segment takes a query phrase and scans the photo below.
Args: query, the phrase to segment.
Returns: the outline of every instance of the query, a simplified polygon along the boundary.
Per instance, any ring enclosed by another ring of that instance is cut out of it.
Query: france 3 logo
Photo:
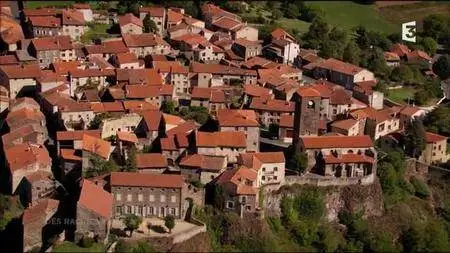
[[[402,40],[415,43],[416,41],[416,31],[417,33],[416,26],[416,21],[410,21],[412,22],[403,23],[402,26]]]

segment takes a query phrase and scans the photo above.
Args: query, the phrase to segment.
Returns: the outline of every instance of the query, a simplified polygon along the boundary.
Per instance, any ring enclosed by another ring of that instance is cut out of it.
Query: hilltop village
[[[192,205],[203,206],[210,203],[210,196],[220,188],[222,198],[212,197],[225,211],[244,216],[264,216],[262,195],[290,184],[321,186],[372,185],[377,178],[377,162],[385,153],[379,152],[378,145],[400,146],[409,125],[424,118],[429,111],[425,107],[388,103],[374,73],[363,67],[337,59],[320,57],[317,50],[302,48],[295,36],[280,28],[273,29],[262,39],[256,27],[251,26],[237,15],[210,3],[201,5],[201,20],[190,16],[182,8],[155,6],[141,6],[137,14],[92,10],[89,4],[76,3],[69,8],[22,9],[17,18],[9,6],[1,7],[0,63],[1,159],[2,193],[18,201],[23,208],[20,219],[24,251],[51,247],[55,243],[67,240],[77,243],[90,240],[108,246],[113,230],[129,230],[130,236],[140,236],[132,230],[146,230],[149,224],[165,224],[168,230],[188,228],[174,233],[174,240],[185,240],[200,231],[191,218]],[[384,53],[386,66],[394,68],[409,62],[420,62],[432,76],[432,57],[421,50],[410,50],[405,44],[397,43]],[[447,136],[425,131],[425,149],[416,160],[426,164],[440,164],[448,161]],[[86,41],[86,35],[94,32],[91,24],[115,24],[116,33]],[[139,221],[136,227],[130,226],[132,219]]]

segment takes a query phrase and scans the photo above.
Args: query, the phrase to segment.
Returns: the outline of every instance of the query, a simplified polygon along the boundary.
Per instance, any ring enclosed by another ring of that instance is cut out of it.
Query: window
[[[150,215],[154,215],[154,208],[153,207],[149,207],[149,213]]]
[[[130,202],[132,201],[132,195],[131,194],[127,194],[127,201]]]
[[[121,194],[119,193],[116,194],[116,199],[117,201],[121,201]]]
[[[155,200],[154,195],[150,195],[149,197],[149,201],[152,202],[156,201]]]
[[[138,206],[137,211],[138,215],[142,215],[143,211],[143,207],[142,206]]]
[[[278,171],[278,167],[274,167],[274,171]]]
[[[266,170],[265,166],[264,168],[263,166],[262,171],[265,172]]]
[[[143,201],[143,195],[142,194],[138,194],[138,201],[141,202]]]
[[[262,176],[262,180],[264,181],[265,180],[265,176]]]
[[[227,201],[226,204],[226,208],[230,209],[234,208],[234,203],[231,201]]]
[[[309,102],[308,100],[307,108],[310,109],[314,109],[315,107],[315,102],[311,100]]]
[[[166,196],[165,195],[161,195],[160,198],[160,202],[165,202],[166,200]]]
[[[247,199],[247,196],[242,196],[241,198],[241,202],[244,203],[246,203]]]
[[[64,57],[65,57],[65,53],[62,53],[61,56]]]
[[[127,206],[126,209],[126,213],[131,213],[131,206]]]
[[[276,180],[277,180],[277,176],[274,176],[273,179]]]
[[[172,215],[176,215],[176,209],[175,208],[171,208],[170,211],[170,212]]]
[[[246,211],[251,211],[251,206],[250,205],[246,205],[245,209],[246,207]]]
[[[384,131],[385,127],[385,126],[384,122],[383,124],[379,125],[378,130],[379,131]]]
[[[171,202],[174,203],[176,202],[176,196],[174,195],[175,196],[171,196]]]
[[[117,214],[118,216],[122,214],[122,208],[119,206],[118,205],[115,209],[116,216]]]

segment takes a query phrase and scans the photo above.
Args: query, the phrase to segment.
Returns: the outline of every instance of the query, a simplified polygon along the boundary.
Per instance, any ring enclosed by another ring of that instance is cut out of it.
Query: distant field
[[[407,104],[408,102],[408,98],[410,98],[412,100],[414,96],[415,90],[413,87],[402,87],[404,88],[388,90],[387,95],[388,98],[395,102],[402,104]]]
[[[25,1],[24,3],[24,7],[29,9],[33,9],[47,7],[58,7],[58,8],[62,7],[66,7],[71,5],[72,4],[76,2],[74,1]]]
[[[365,5],[347,1],[339,2],[341,1],[318,1],[316,2],[305,2],[309,5],[313,7],[322,9],[325,13],[325,20],[330,24],[346,29],[351,29],[356,26],[361,25],[365,26],[368,30],[373,30],[388,34],[397,31],[396,26],[384,19],[377,10],[374,5]]]
[[[296,19],[292,19],[282,18],[276,22],[280,23],[283,28],[288,29],[296,29],[300,31],[301,32],[307,32],[310,25],[310,23],[300,20]]]
[[[445,14],[449,15],[450,11],[450,2],[446,1],[439,2],[435,1],[431,1],[429,2],[419,2],[410,4],[396,5],[384,7],[378,6],[379,13],[384,19],[393,24],[399,25],[402,23],[410,21],[417,21],[419,31],[420,31],[423,19],[425,17],[431,14]]]

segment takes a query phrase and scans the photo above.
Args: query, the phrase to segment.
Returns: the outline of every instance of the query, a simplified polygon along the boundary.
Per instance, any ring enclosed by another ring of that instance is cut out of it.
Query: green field
[[[413,96],[414,98],[415,88],[413,87],[402,87],[404,88],[388,90],[387,95],[386,93],[387,98],[388,98],[395,102],[402,104],[406,104],[408,103],[408,99],[409,97],[412,102]]]
[[[325,20],[332,25],[347,29],[351,29],[356,26],[361,25],[365,26],[368,29],[378,31],[384,33],[392,33],[400,30],[397,27],[383,18],[374,5],[365,5],[347,1],[319,1],[315,2],[305,2],[310,6],[324,10],[325,16]]]
[[[301,32],[307,32],[310,25],[310,23],[300,20],[296,19],[292,19],[282,18],[281,19],[277,21],[282,27],[283,28],[287,30],[292,29],[296,29],[300,31]]]
[[[41,8],[48,7],[53,7],[62,8],[67,7],[76,2],[74,1],[24,1],[24,8],[31,9]]]

